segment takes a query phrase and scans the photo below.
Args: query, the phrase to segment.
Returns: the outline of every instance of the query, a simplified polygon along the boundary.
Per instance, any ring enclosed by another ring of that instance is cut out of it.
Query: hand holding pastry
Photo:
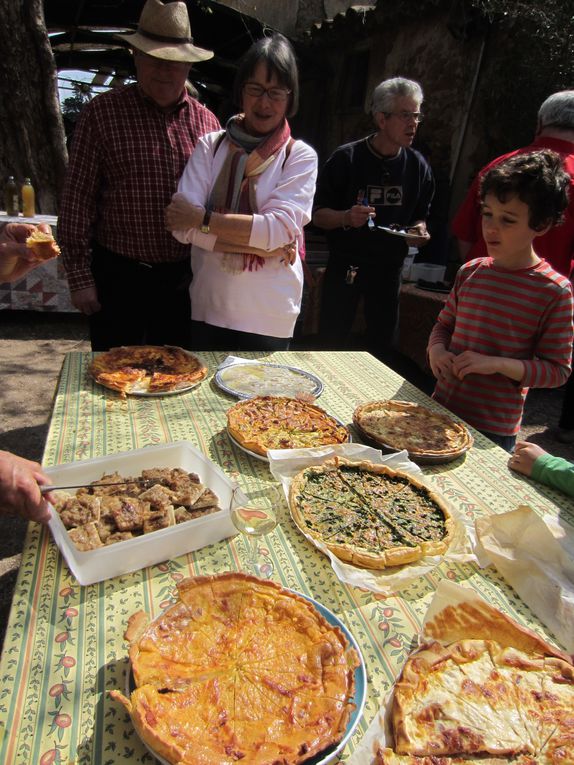
[[[26,244],[29,238],[41,235],[43,239],[48,239],[52,242],[51,253],[48,257],[54,257],[59,253],[59,249],[54,241],[49,224],[41,224],[37,227],[31,224],[25,223],[9,222],[4,225],[0,232],[0,281],[15,281],[21,278],[48,258],[39,256]]]

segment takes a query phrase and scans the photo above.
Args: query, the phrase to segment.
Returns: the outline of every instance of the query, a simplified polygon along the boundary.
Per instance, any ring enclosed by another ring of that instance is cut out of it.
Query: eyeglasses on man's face
[[[399,118],[403,123],[407,123],[411,121],[415,121],[416,123],[420,123],[423,121],[424,117],[423,113],[419,111],[415,111],[417,112],[403,110],[399,112],[392,112],[384,113],[385,117],[389,117],[393,116]]]
[[[272,101],[282,102],[286,100],[291,92],[289,89],[278,87],[265,88],[258,83],[250,82],[246,82],[243,86],[243,90],[246,95],[256,98],[259,98],[266,94]]]

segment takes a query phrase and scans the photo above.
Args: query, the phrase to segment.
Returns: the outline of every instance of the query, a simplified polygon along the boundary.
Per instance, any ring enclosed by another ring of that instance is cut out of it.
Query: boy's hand
[[[458,379],[463,380],[470,373],[488,375],[497,373],[499,370],[499,365],[500,357],[489,356],[472,351],[467,350],[458,355],[453,362],[453,373]]]
[[[443,345],[435,344],[428,351],[429,362],[432,371],[435,378],[445,381],[452,381],[456,379],[453,373],[453,363],[455,359],[455,355],[446,349]]]
[[[508,466],[513,470],[530,477],[534,463],[538,458],[547,453],[540,446],[527,442],[517,442],[514,454],[509,458]]]
[[[500,374],[518,382],[524,377],[524,365],[522,360],[496,356],[490,356],[473,351],[467,350],[458,355],[453,364],[453,373],[458,379],[462,380],[469,374],[478,374],[485,375]]]

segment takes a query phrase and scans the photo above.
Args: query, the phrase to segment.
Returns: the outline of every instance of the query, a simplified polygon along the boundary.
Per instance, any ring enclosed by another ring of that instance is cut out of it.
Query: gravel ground
[[[0,311],[1,405],[0,449],[14,452],[33,460],[41,460],[51,409],[53,395],[64,355],[72,351],[90,351],[86,321],[78,315],[6,311]],[[553,453],[574,461],[574,446],[560,444],[553,440],[552,431],[558,422],[563,393],[559,390],[534,390],[529,394],[523,425],[520,437],[534,442]],[[27,524],[20,519],[0,516],[0,645],[4,634]],[[406,360],[396,370],[426,392],[432,391],[432,381]]]

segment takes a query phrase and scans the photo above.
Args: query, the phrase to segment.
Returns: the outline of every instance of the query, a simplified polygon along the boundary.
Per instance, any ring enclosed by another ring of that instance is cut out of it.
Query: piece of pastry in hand
[[[32,251],[36,258],[40,260],[47,260],[56,257],[60,254],[60,249],[51,233],[36,229],[26,240],[26,245],[28,249]]]

